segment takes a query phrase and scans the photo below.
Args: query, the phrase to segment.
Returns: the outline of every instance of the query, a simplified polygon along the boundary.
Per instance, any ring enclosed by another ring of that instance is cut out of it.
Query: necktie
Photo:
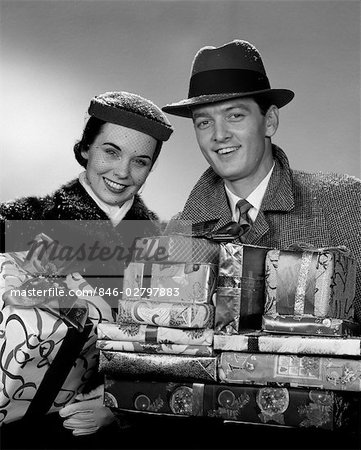
[[[248,216],[248,212],[251,207],[252,209],[252,205],[247,201],[248,200],[242,199],[237,202],[236,206],[239,210],[240,214],[238,222],[239,226],[240,224],[241,229],[239,234],[241,242],[244,242],[246,235],[249,231],[251,227],[251,222]]]

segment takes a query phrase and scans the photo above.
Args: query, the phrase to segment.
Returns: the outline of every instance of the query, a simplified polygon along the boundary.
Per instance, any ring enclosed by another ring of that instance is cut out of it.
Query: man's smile
[[[216,153],[220,155],[223,155],[232,153],[240,148],[240,146],[233,146],[231,147],[221,148],[216,150]]]

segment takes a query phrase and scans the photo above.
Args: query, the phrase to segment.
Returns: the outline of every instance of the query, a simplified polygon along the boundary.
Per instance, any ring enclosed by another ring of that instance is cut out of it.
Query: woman
[[[15,242],[9,242],[6,238],[6,251],[24,250],[24,243],[35,236],[36,231],[45,231],[32,225],[41,221],[56,221],[48,233],[52,239],[58,238],[58,233],[75,247],[80,241],[88,243],[96,241],[99,247],[99,241],[108,248],[119,246],[120,241],[125,248],[139,234],[155,235],[158,230],[158,220],[156,215],[146,207],[138,193],[144,184],[161,150],[163,142],[168,140],[173,130],[171,125],[160,109],[150,101],[132,93],[122,92],[108,92],[92,98],[88,111],[90,116],[85,126],[81,140],[73,147],[76,159],[85,169],[78,178],[63,186],[53,194],[42,197],[29,197],[1,204],[0,209],[1,226],[5,228],[5,220],[30,220],[35,222],[27,222],[27,228],[16,234]],[[103,406],[102,387],[99,386],[90,392],[77,397],[77,402],[60,409],[60,416],[64,422],[64,427],[71,429],[74,435],[85,435],[93,433],[103,426],[113,422],[113,414]],[[112,274],[119,287],[119,272],[122,268],[113,261],[99,258],[96,262],[85,261],[86,268],[83,267],[83,275],[93,275],[89,284],[107,287],[112,286]],[[10,443],[10,434],[22,429],[20,425],[10,424],[5,426],[8,430],[9,446],[15,448]],[[35,445],[40,445],[39,434],[35,440]],[[93,441],[83,445],[87,446],[98,445]],[[132,223],[128,229],[121,225]],[[57,445],[65,445],[63,441],[59,441]],[[133,221],[142,225],[137,228]],[[27,447],[31,446],[26,439]],[[41,222],[41,227],[46,226]]]

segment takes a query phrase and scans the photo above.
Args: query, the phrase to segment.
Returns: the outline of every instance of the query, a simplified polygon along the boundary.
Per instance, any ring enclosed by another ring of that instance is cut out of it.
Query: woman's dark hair
[[[88,160],[82,156],[82,152],[87,152],[101,131],[102,127],[106,122],[91,115],[86,124],[80,141],[75,144],[73,149],[75,157],[77,161],[82,167],[86,168]],[[162,141],[157,140],[152,162],[152,167],[157,159],[160,153],[162,146]]]

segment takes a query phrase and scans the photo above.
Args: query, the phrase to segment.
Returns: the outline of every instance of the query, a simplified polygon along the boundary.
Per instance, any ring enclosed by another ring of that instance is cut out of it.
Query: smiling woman
[[[84,261],[77,258],[71,260],[77,268],[64,273],[80,272],[89,283],[104,299],[92,298],[91,302],[100,311],[101,319],[112,320],[111,309],[116,313],[118,299],[121,294],[124,263],[122,258],[104,258],[118,249],[125,250],[131,249],[135,238],[144,235],[155,235],[160,232],[157,215],[147,208],[138,194],[159,155],[163,142],[168,140],[173,130],[171,125],[160,109],[150,101],[135,94],[124,92],[107,92],[92,99],[88,111],[89,117],[80,140],[74,147],[75,158],[85,170],[79,176],[50,195],[42,197],[28,197],[0,204],[1,252],[25,251],[31,242],[41,239],[39,233],[44,233],[55,243],[74,251],[86,248],[88,257]],[[103,403],[103,387],[97,373],[88,372],[79,382],[82,388],[75,404],[58,403],[56,407],[62,406],[58,413],[46,414],[47,409],[31,418],[25,416],[3,426],[2,437],[8,446],[14,445],[14,436],[26,439],[18,448],[79,448],[79,437],[73,441],[73,436],[82,436],[95,433],[106,425],[114,424],[114,414]],[[85,444],[87,448],[105,448],[104,437],[100,433]],[[20,230],[12,241],[8,239],[13,221],[20,221]],[[48,447],[46,433],[52,436],[52,442],[60,447]],[[106,302],[107,317],[99,302]],[[5,300],[0,297],[0,311]],[[96,359],[95,343],[93,339],[94,355]],[[38,340],[42,341],[40,328]],[[19,318],[24,314],[20,308]],[[34,436],[34,441],[30,441],[29,436]]]

